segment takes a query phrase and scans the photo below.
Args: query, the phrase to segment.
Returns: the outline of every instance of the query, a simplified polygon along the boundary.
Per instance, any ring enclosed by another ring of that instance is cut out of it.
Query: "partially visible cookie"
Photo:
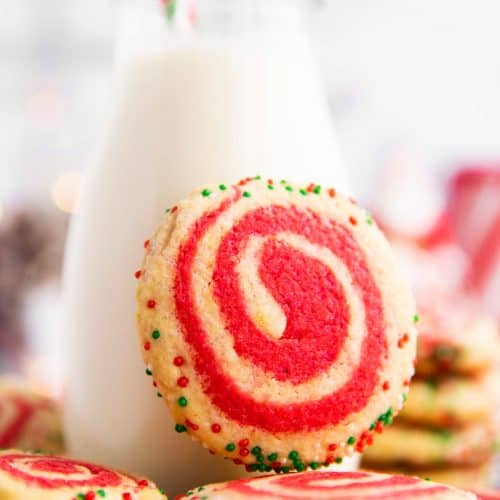
[[[62,431],[62,420],[59,408],[55,401],[44,395],[19,382],[5,379],[0,379],[0,449],[14,447],[19,449],[52,453],[61,453],[64,447]]]
[[[495,433],[485,425],[476,425],[455,431],[422,429],[414,427],[393,426],[387,429],[382,436],[377,437],[372,447],[368,448],[364,454],[363,459],[366,464],[405,464],[417,467],[421,466],[431,467],[435,465],[471,465],[484,463],[490,457],[495,445]]]
[[[379,467],[375,469],[378,472],[393,474],[405,474],[414,476],[440,483],[448,484],[462,489],[483,488],[487,488],[491,486],[493,479],[493,469],[491,460],[483,464],[468,466],[435,466],[432,468],[421,467],[417,468],[411,467],[397,467],[393,466]]]
[[[426,376],[440,374],[476,375],[485,372],[492,368],[500,357],[500,338],[496,322],[493,318],[486,316],[478,316],[476,311],[471,311],[464,305],[464,310],[458,306],[442,304],[438,307],[422,307],[420,313],[419,333],[416,370],[419,375]]]
[[[261,500],[291,500],[332,499],[354,500],[372,498],[378,498],[386,500],[408,500],[418,498],[446,500],[475,499],[474,495],[451,487],[419,479],[415,477],[364,472],[346,472],[316,471],[318,472],[294,473],[283,475],[266,476],[250,479],[243,479],[224,483],[214,484],[194,489],[178,499],[202,500],[239,500],[259,498]]]
[[[472,492],[476,495],[476,496],[478,500],[496,500],[500,499],[500,491],[496,490],[476,490]]]
[[[26,453],[15,450],[0,451],[0,498],[7,500],[94,500],[102,498],[109,500],[166,500],[166,496],[150,481],[94,464],[63,457]]]
[[[423,380],[413,380],[407,401],[399,417],[401,421],[441,428],[460,427],[476,422],[484,422],[489,420],[493,410],[493,398],[491,398],[491,389],[486,378],[480,380],[463,378],[447,378]]]
[[[409,288],[400,275],[389,244],[366,212],[352,201],[332,190],[313,185],[304,188],[284,182],[276,183],[255,178],[234,186],[214,185],[202,187],[167,212],[151,240],[146,242],[146,255],[141,269],[137,273],[138,329],[148,373],[173,414],[178,432],[187,432],[214,452],[256,471],[303,469],[342,461],[342,457],[361,450],[372,441],[373,432],[390,423],[400,409],[412,375],[415,350],[415,306]]]

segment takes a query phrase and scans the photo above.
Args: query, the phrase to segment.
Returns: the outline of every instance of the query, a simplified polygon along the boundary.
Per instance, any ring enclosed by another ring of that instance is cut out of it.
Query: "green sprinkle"
[[[292,460],[296,460],[299,456],[298,452],[294,450],[293,450],[289,453],[288,458]]]
[[[158,398],[162,398],[162,394],[159,392],[157,392],[157,396]]]
[[[201,191],[201,195],[204,197],[208,197],[211,193],[211,191],[207,188],[206,188]]]
[[[227,452],[232,452],[234,451],[236,447],[234,443],[231,442],[227,444],[225,448]]]
[[[266,465],[264,463],[260,463],[259,465],[258,463],[258,470],[261,472],[265,472],[266,470]]]
[[[431,478],[427,477],[425,477],[424,480],[427,481],[431,481]]]
[[[299,190],[299,193],[305,196],[307,195],[307,190],[306,190],[302,188],[302,189]]]
[[[192,496],[194,493],[194,491],[191,491],[191,490],[187,492],[186,495],[187,496]]]
[[[169,22],[171,22],[173,19],[175,15],[176,9],[176,0],[172,0],[168,2],[166,6],[167,8],[167,17]]]
[[[350,436],[347,440],[347,444],[349,445],[353,445],[356,441],[355,437],[354,436]]]
[[[291,470],[290,469],[288,466],[285,466],[281,468],[282,472],[287,473]]]
[[[253,471],[254,472],[258,470],[259,465],[254,463],[249,465],[250,471]]]
[[[247,191],[244,191],[242,194],[242,196],[247,198],[251,197],[251,193]]]
[[[304,463],[300,461],[296,462],[294,462],[294,466],[297,471],[300,472],[304,471],[306,467]]]
[[[367,216],[366,221],[366,222],[368,225],[372,225],[373,224],[373,220],[371,216]]]
[[[321,464],[317,462],[311,462],[309,465],[312,470],[315,470],[319,468]]]
[[[256,456],[256,458],[257,462],[262,463],[266,460],[265,459],[264,455],[260,454]]]
[[[402,396],[403,403],[404,402],[408,401],[407,400],[407,394],[403,393]]]
[[[419,322],[420,320],[420,318],[418,314],[415,314],[413,317],[413,321],[415,324]]]
[[[164,213],[166,214],[170,212],[171,209],[169,208],[167,208]]]
[[[262,450],[261,449],[259,446],[254,446],[251,450],[251,454],[254,455],[260,455]]]
[[[294,191],[293,190],[292,186],[287,185],[286,187],[285,185],[285,189],[290,192]]]
[[[374,422],[370,425],[369,430],[374,430],[376,426],[376,423]]]
[[[159,329],[158,331],[157,329],[152,332],[152,338],[156,340],[159,338],[160,338],[160,334]]]
[[[258,175],[254,177],[254,180],[259,180],[262,178],[260,177],[262,176]]]
[[[273,184],[268,184],[267,187],[269,190],[274,190],[275,188]]]
[[[146,375],[150,376],[152,375],[152,371],[147,368],[146,369],[145,371]]]
[[[273,453],[269,454],[267,458],[268,458],[269,461],[273,462],[277,460],[278,456],[278,454],[276,453]]]
[[[176,424],[175,427],[175,431],[179,433],[182,433],[187,431],[187,427],[184,425],[180,424]]]
[[[284,185],[287,184],[287,181],[283,179],[280,181],[280,184]]]
[[[206,488],[203,486],[199,486],[201,487],[198,487],[197,491],[200,492],[204,490]]]
[[[184,407],[186,407],[188,405],[188,401],[184,396],[180,396],[177,401],[179,406]]]
[[[453,438],[453,434],[449,431],[445,429],[434,429],[433,431],[435,435],[439,438],[444,441],[448,441],[452,439]]]
[[[321,186],[320,185],[316,185],[313,190],[314,193],[316,194],[320,194],[321,190]]]
[[[227,188],[227,186],[223,184],[221,184],[218,186],[221,191],[225,191]]]
[[[335,459],[335,463],[340,464],[342,463],[343,459],[342,457],[336,457]]]
[[[77,496],[78,500],[85,500],[85,496],[87,496],[83,493],[78,493]]]
[[[105,497],[106,496],[106,492],[102,489],[97,489],[99,490],[96,490],[97,495],[101,497]]]

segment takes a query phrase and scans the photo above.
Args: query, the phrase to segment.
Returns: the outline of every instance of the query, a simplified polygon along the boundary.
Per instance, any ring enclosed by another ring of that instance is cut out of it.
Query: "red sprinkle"
[[[215,455],[215,452],[212,450],[208,450],[211,455]]]
[[[398,340],[398,344],[397,344],[399,348],[403,348],[405,344],[409,341],[409,336],[406,332],[405,334],[401,336]]]
[[[274,182],[273,179],[268,179],[267,183],[271,185],[275,183]]]
[[[183,365],[185,362],[184,358],[181,356],[176,356],[173,361],[174,365],[179,367]]]
[[[178,210],[178,207],[177,206],[173,206],[171,210],[172,215],[174,213]]]
[[[367,437],[366,440],[367,445],[372,445],[373,443],[373,436],[371,435]]]
[[[407,379],[403,381],[403,386],[408,386],[410,385],[410,381],[411,380]]]
[[[353,225],[357,225],[357,221],[355,217],[351,216],[349,218],[349,222]]]
[[[382,386],[383,390],[385,391],[389,390],[390,386],[390,385],[389,381],[385,381]]]
[[[150,242],[149,238],[148,241],[147,239],[144,243],[144,248],[147,248],[145,249],[149,248]]]
[[[122,499],[125,500],[132,500],[132,497],[130,493],[126,492],[122,494]]]
[[[271,463],[271,465],[273,468],[274,469],[280,469],[281,467],[281,462],[277,461],[275,461]]]
[[[85,500],[93,500],[97,497],[96,496],[95,492],[91,491],[88,491],[85,496]]]
[[[375,432],[379,433],[379,434],[383,432],[383,425],[381,421],[378,421],[375,427]]]
[[[251,466],[252,465],[246,465],[245,468],[247,472],[253,472],[253,470]]]
[[[337,444],[331,444],[329,445],[328,446],[328,450],[331,451],[335,451],[337,448]]]
[[[363,442],[358,442],[355,447],[355,450],[360,453],[361,453],[365,450],[364,449],[365,446]]]
[[[142,272],[143,271],[139,270],[137,271],[136,271],[134,275],[136,279],[139,279],[141,277],[142,273]]]
[[[184,388],[188,385],[189,381],[188,377],[182,376],[177,380],[177,385],[180,387]]]
[[[157,387],[157,382],[155,381],[154,380],[152,385],[155,387]]]
[[[138,485],[141,489],[142,488],[148,487],[149,484],[147,480],[146,479],[142,479],[138,481]]]
[[[146,342],[145,344],[144,342],[144,350],[149,351],[151,347],[151,346],[150,342]]]
[[[147,301],[147,307],[151,309],[155,308],[156,306],[156,301],[152,299],[151,299]]]
[[[326,459],[326,463],[329,464],[333,463],[335,459],[335,457],[331,456],[327,456]]]
[[[310,183],[307,187],[306,190],[309,192],[313,192],[313,191],[315,187],[314,183]]]
[[[199,425],[198,425],[194,423],[188,419],[186,419],[185,422],[186,425],[192,429],[196,431],[197,430],[199,430]]]
[[[239,451],[240,456],[244,456],[243,457],[248,455],[249,453],[249,452],[248,448],[241,448]]]
[[[246,439],[242,439],[238,442],[238,446],[243,447],[247,447],[249,444],[249,439],[244,438]]]
[[[241,459],[237,458],[235,459],[233,459],[233,463],[237,465],[239,465],[243,464],[243,461]]]
[[[328,191],[329,196],[333,198],[334,197],[336,196],[336,192],[334,188],[329,188]]]
[[[221,430],[221,426],[219,424],[215,423],[211,425],[211,429],[213,433],[219,433]]]

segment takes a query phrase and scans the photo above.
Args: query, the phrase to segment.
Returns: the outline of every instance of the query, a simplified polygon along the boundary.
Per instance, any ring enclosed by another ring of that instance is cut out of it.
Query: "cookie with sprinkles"
[[[47,396],[36,391],[20,382],[8,379],[0,379],[0,449],[14,447],[25,450],[40,450],[51,453],[59,453],[63,451],[62,417],[57,403]]]
[[[176,430],[199,440],[212,451],[247,466],[248,471],[296,471],[342,462],[342,457],[363,451],[401,409],[412,373],[416,341],[414,301],[408,287],[400,275],[389,244],[366,212],[351,200],[331,189],[315,185],[303,187],[256,178],[246,179],[236,185],[213,185],[202,187],[167,211],[154,235],[147,241],[144,261],[138,273],[137,320],[142,352],[153,384],[172,412]]]
[[[4,499],[41,500],[96,500],[102,498],[109,500],[166,500],[166,496],[148,479],[136,477],[94,464],[68,458],[50,455],[32,454],[14,450],[7,450],[0,453],[0,498]]]
[[[244,479],[197,488],[180,497],[179,500],[241,500],[258,498],[264,500],[285,500],[336,499],[351,500],[371,498],[378,498],[388,500],[400,500],[421,498],[447,500],[472,499],[477,498],[472,494],[453,487],[422,480],[415,477],[399,475],[391,475],[367,472],[348,472],[316,471],[283,475],[265,476],[257,478]]]
[[[480,423],[456,431],[427,429],[414,427],[392,426],[381,436],[376,438],[372,447],[368,448],[363,457],[364,463],[380,466],[392,464],[404,464],[419,467],[425,467],[449,465],[475,465],[482,464],[489,459],[495,447],[495,431],[486,424]]]
[[[403,409],[400,414],[399,420],[420,425],[427,425],[438,428],[447,428],[460,427],[477,422],[488,422],[494,410],[494,396],[499,377],[496,373],[494,376],[485,376],[478,379],[470,379],[462,377],[450,377],[425,380],[416,380],[412,381],[410,393]]]

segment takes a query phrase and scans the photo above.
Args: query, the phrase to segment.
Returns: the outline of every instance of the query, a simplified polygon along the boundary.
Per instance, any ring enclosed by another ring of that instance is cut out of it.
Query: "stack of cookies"
[[[395,425],[375,440],[374,446],[366,450],[363,463],[369,468],[400,470],[439,481],[466,486],[484,486],[489,482],[491,458],[494,452],[497,435],[495,420],[496,399],[495,394],[495,382],[499,379],[495,369],[500,350],[495,321],[472,313],[466,304],[460,303],[460,308],[455,304],[421,308],[420,332],[416,363],[416,376],[412,383],[407,402]]]

